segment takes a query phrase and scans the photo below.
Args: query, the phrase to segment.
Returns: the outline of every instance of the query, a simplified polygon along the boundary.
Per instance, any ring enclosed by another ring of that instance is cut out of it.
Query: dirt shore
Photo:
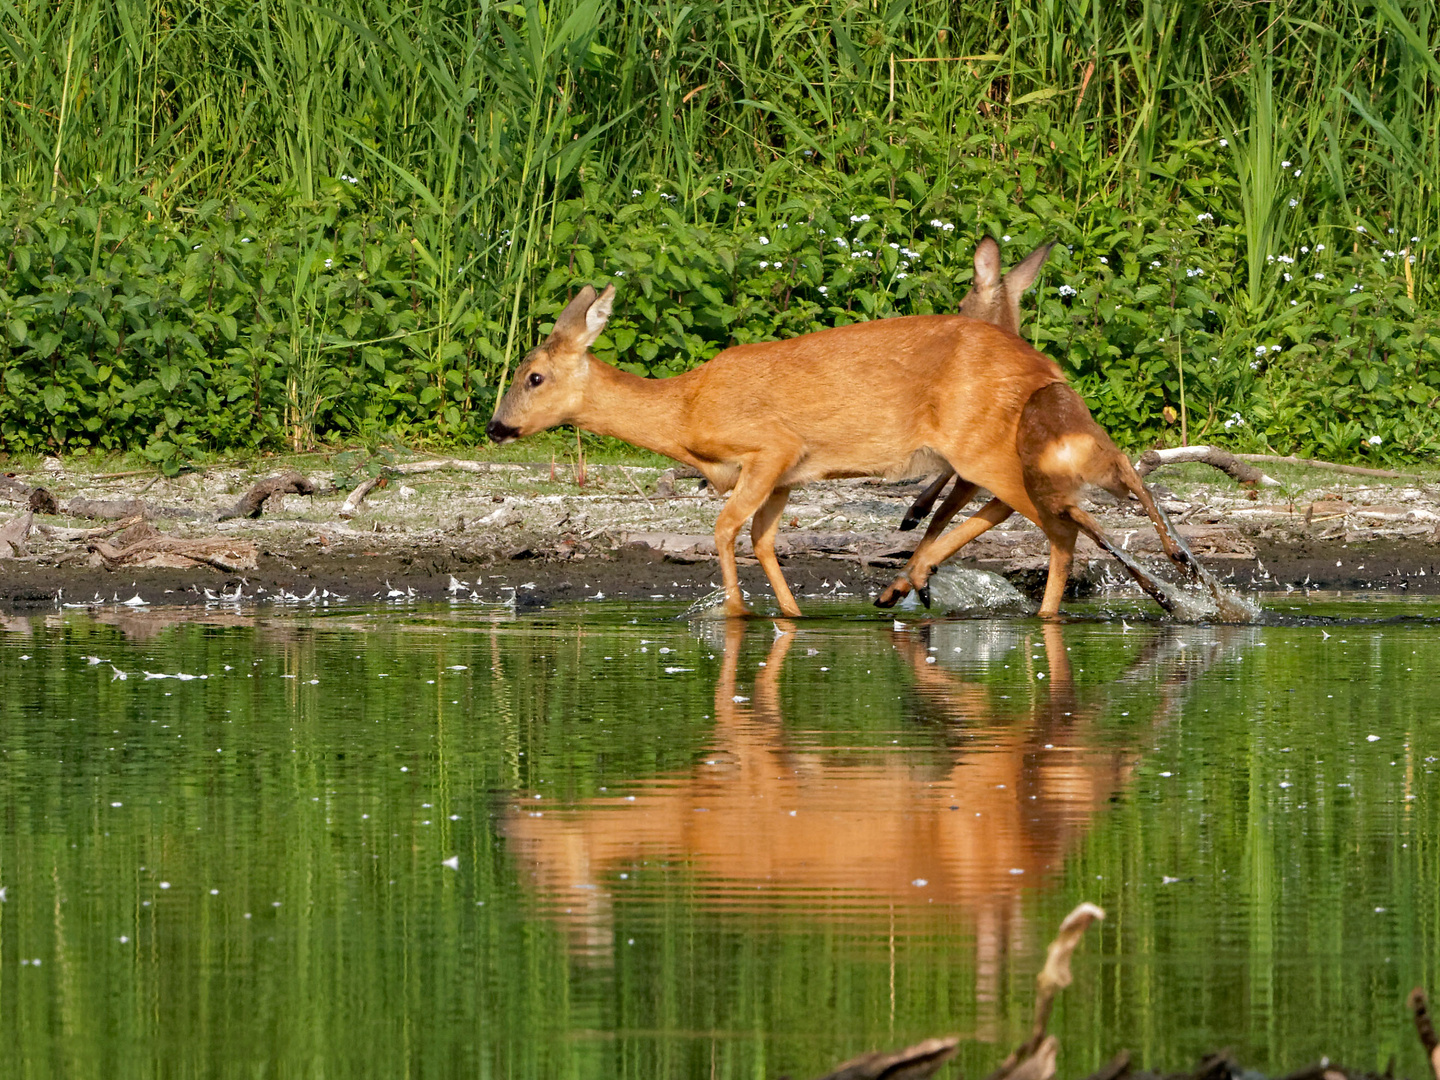
[[[720,579],[711,534],[720,503],[695,482],[647,466],[590,466],[582,487],[571,470],[514,463],[480,463],[395,477],[342,517],[349,489],[314,471],[316,494],[273,497],[259,519],[216,520],[253,483],[280,470],[210,470],[167,480],[144,475],[97,475],[54,460],[33,471],[9,473],[15,484],[45,487],[60,502],[143,498],[151,510],[150,523],[169,539],[223,539],[252,550],[253,564],[241,569],[118,564],[84,535],[105,521],[37,513],[19,557],[0,558],[0,611],[15,613],[67,604],[116,604],[138,596],[149,605],[206,603],[223,593],[261,603],[332,594],[355,602],[449,597],[530,607],[590,597],[694,600],[711,592]],[[1372,480],[1296,470],[1277,487],[1246,490],[1202,465],[1162,468],[1149,480],[1203,562],[1241,589],[1376,589],[1419,594],[1440,592],[1440,487],[1425,480]],[[890,580],[919,536],[895,528],[921,484],[837,480],[797,491],[785,513],[779,548],[797,597],[868,599]],[[967,547],[960,564],[994,570],[1032,594],[1044,583],[1046,545],[1040,531],[1017,516]],[[1154,533],[1136,507],[1120,507],[1101,494],[1094,505],[1104,527],[1132,552],[1159,553]],[[1072,590],[1078,596],[1109,588],[1131,591],[1115,565],[1082,538]],[[771,610],[770,593],[742,542],[742,579],[760,611]],[[25,513],[23,506],[0,503],[0,531]]]

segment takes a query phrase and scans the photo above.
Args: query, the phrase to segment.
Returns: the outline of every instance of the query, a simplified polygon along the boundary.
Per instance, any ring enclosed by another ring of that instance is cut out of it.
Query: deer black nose
[[[504,443],[519,438],[520,434],[519,430],[492,418],[486,429],[487,436],[496,443]]]

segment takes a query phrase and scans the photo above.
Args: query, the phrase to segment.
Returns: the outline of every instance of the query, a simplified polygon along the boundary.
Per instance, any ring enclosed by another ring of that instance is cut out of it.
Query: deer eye
[[[537,387],[542,384],[544,380],[544,376],[537,372],[532,372],[528,377],[527,382],[530,387]]]

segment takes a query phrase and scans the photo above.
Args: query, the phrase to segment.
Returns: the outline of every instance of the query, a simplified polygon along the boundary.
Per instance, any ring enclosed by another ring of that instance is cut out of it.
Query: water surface
[[[965,1075],[984,1075],[1026,1033],[1035,975],[1056,923],[1080,899],[1110,913],[1075,955],[1076,980],[1056,1009],[1061,1075],[1085,1075],[1121,1046],[1152,1067],[1180,1068],[1221,1045],[1273,1073],[1328,1055],[1360,1067],[1424,1070],[1403,999],[1413,984],[1440,988],[1440,836],[1435,695],[1440,606],[1371,599],[1273,604],[1288,625],[1209,627],[1110,617],[1049,626],[1030,619],[895,622],[839,605],[798,623],[676,622],[677,606],[592,604],[522,616],[459,607],[254,614],[190,611],[67,613],[4,621],[0,639],[0,1033],[17,1076],[807,1077],[858,1051],[959,1032]]]

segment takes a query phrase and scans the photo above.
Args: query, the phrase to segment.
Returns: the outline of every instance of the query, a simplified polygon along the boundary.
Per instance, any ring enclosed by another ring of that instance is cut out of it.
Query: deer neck
[[[610,366],[591,357],[583,403],[573,422],[585,430],[614,437],[689,464],[697,463],[683,443],[682,415],[685,402],[684,375],[664,379],[642,378]]]

